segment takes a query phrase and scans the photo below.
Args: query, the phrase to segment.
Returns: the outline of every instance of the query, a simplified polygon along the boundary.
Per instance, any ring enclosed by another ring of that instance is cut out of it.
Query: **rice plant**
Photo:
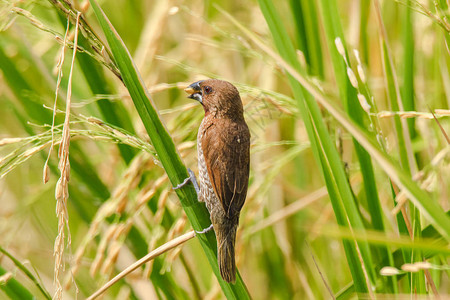
[[[380,1],[292,0],[224,1],[27,1],[3,0],[0,5],[0,276],[0,299],[93,299],[100,295],[105,299],[430,299],[450,298],[449,270],[450,120],[450,10],[448,1]],[[186,97],[183,89],[192,82],[207,78],[217,78],[229,81],[239,88],[251,134],[251,166],[249,188],[242,213],[236,243],[237,279],[235,285],[223,281],[218,270],[215,233],[195,234],[211,225],[205,205],[198,201],[192,184],[173,191],[188,175],[188,167],[197,174],[196,134],[204,113],[202,107]]]

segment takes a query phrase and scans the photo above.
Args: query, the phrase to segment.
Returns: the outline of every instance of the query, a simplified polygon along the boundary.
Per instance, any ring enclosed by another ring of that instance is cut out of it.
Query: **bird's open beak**
[[[202,93],[200,85],[202,81],[198,81],[194,83],[193,83],[186,88],[185,91],[186,92],[190,95],[187,97],[198,101],[201,103],[202,103]]]

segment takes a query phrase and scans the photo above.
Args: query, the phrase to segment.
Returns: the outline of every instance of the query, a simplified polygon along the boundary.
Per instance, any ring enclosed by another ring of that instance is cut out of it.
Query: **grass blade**
[[[340,39],[345,49],[345,41],[342,28],[338,14],[336,2],[332,0],[330,1],[322,0],[320,3],[327,42],[336,79],[340,93],[340,98],[343,99],[347,114],[360,126],[364,128],[367,121],[367,115],[360,105],[357,95],[358,91],[353,87],[348,77],[346,68],[351,66],[346,66],[344,62],[349,62],[349,55],[343,56],[338,51],[335,43],[336,39]],[[383,232],[385,228],[383,222],[383,215],[380,201],[378,194],[374,171],[370,156],[364,148],[353,138],[354,144],[364,182],[364,187],[366,200],[372,223],[372,227]],[[396,288],[396,282],[392,282],[396,277],[389,277],[390,289],[383,292],[393,292]],[[378,247],[377,249],[382,252],[381,255],[389,255],[389,250],[385,247]],[[379,256],[376,260],[380,260]]]
[[[12,278],[6,279],[6,282],[2,282],[0,285],[0,289],[11,299],[16,300],[26,300],[30,299],[31,300],[36,298],[23,286],[16,279]],[[0,266],[0,276],[7,276],[8,272]],[[13,276],[12,273],[11,276]]]
[[[51,297],[47,290],[45,289],[34,275],[19,261],[2,247],[0,245],[0,252],[1,252],[14,262],[14,263],[21,271],[25,273],[25,274],[29,279],[33,281],[33,282],[46,299],[51,299]]]
[[[316,157],[321,165],[335,214],[339,224],[343,226],[353,226],[359,229],[364,228],[358,211],[355,204],[351,190],[336,149],[332,142],[322,118],[317,104],[313,98],[307,93],[303,89],[293,77],[289,76],[288,77],[304,121],[308,131],[308,135],[313,149],[315,148]],[[301,70],[300,66],[297,60],[295,52],[286,31],[281,23],[279,22],[280,18],[277,14],[275,7],[270,0],[260,0],[259,4],[271,31],[278,49],[282,57],[290,62],[296,70]],[[358,251],[352,242],[344,242],[344,246],[352,275],[356,283],[358,292],[365,293],[369,292],[369,288],[367,285],[367,280],[360,262]],[[362,258],[367,265],[371,265],[371,259],[368,244],[364,242],[358,243]],[[370,280],[374,280],[373,274],[369,274]]]

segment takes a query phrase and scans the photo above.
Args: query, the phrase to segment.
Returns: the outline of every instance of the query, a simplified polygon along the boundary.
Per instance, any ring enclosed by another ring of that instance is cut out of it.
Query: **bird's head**
[[[196,81],[184,90],[189,94],[188,98],[194,99],[200,102],[205,110],[205,114],[210,114],[215,117],[222,118],[239,118],[243,117],[243,106],[238,91],[235,86],[230,83],[229,82],[215,79]]]

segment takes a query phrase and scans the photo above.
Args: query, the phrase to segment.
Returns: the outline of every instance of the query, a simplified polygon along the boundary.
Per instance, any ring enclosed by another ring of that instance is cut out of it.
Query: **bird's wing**
[[[250,134],[247,125],[243,122],[236,123],[226,119],[219,119],[205,130],[201,143],[209,177],[216,195],[220,201],[228,217],[233,217],[238,215],[245,201],[248,186],[250,154]]]

